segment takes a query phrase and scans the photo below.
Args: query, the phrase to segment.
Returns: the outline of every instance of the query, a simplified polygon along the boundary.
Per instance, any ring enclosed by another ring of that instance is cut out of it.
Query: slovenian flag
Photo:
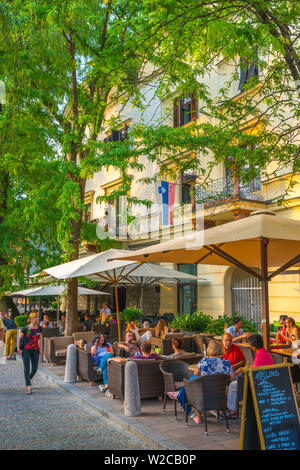
[[[173,210],[175,199],[175,194],[176,184],[174,183],[170,183],[165,181],[161,181],[161,186],[158,187],[159,194],[163,195],[162,196],[162,203],[163,207],[162,214],[162,225],[173,225]]]

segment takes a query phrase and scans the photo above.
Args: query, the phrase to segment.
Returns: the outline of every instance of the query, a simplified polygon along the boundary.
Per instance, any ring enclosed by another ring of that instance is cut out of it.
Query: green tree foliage
[[[5,98],[0,109],[0,299],[6,291],[11,290],[13,284],[25,285],[28,281],[30,267],[41,267],[59,260],[60,249],[56,234],[56,226],[60,216],[59,210],[55,206],[57,191],[62,181],[59,169],[59,163],[54,151],[54,146],[59,140],[59,135],[34,98],[28,85],[28,71],[22,61],[23,47],[22,37],[17,35],[14,20],[8,17],[5,10],[0,7],[0,79],[5,85]],[[10,298],[6,298],[2,306],[9,306]]]
[[[142,88],[157,78],[157,62],[153,64],[156,69],[147,70],[156,38],[151,39],[148,34],[148,17],[145,13],[145,4],[133,0],[113,0],[97,1],[70,0],[32,1],[3,1],[0,7],[3,31],[8,31],[14,42],[14,48],[5,51],[12,53],[26,85],[33,106],[37,106],[36,127],[57,156],[59,177],[55,186],[56,202],[47,206],[58,210],[60,215],[57,225],[57,236],[66,261],[78,258],[83,234],[88,232],[82,225],[84,210],[84,196],[87,178],[108,166],[116,169],[122,177],[123,183],[119,191],[109,197],[114,198],[127,192],[132,180],[132,170],[143,170],[140,158],[147,146],[141,146],[134,151],[131,138],[121,142],[107,142],[106,137],[120,125],[122,110],[129,104],[142,111],[145,106]],[[73,330],[77,315],[77,279],[68,281],[67,326],[67,335]],[[120,107],[108,121],[107,113],[116,103]],[[135,135],[140,137],[142,126],[132,130]],[[58,144],[51,142],[51,129]],[[36,148],[38,143],[32,135],[32,141]],[[41,205],[45,204],[47,200],[40,200]],[[47,153],[40,148],[41,154]]]
[[[299,144],[300,48],[299,38],[300,32],[299,25],[300,3],[293,1],[272,0],[214,1],[198,0],[174,2],[169,0],[143,2],[149,7],[149,36],[157,38],[153,62],[160,63],[160,55],[166,68],[167,86],[163,87],[164,97],[186,96],[194,90],[200,100],[199,114],[204,123],[191,129],[194,139],[190,139],[188,149],[198,151],[201,156],[211,155],[205,176],[209,178],[210,170],[218,162],[223,162],[246,181],[251,180],[260,170],[265,177],[276,176],[285,166],[295,173],[300,170]],[[164,145],[171,157],[173,152],[172,141],[174,135],[177,142],[184,137],[184,131],[165,128],[160,135],[155,134],[156,147],[159,152]],[[217,94],[210,88],[210,73],[220,74],[218,67],[222,62],[230,66],[232,70]],[[240,66],[244,71],[255,63],[260,73],[252,75],[240,92],[234,86],[239,78]],[[190,67],[194,71],[198,84],[193,83]],[[242,132],[250,124],[255,132]],[[179,69],[183,78],[178,80]]]

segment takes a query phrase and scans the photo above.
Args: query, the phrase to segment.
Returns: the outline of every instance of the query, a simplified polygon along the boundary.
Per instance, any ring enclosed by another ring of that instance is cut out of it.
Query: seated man
[[[121,342],[117,345],[119,349],[124,350],[121,352],[120,350],[120,355],[124,355],[124,353],[126,353],[130,356],[135,354],[137,351],[140,345],[139,343],[134,341],[134,334],[130,331],[128,331],[125,335],[125,342]]]
[[[106,302],[105,301],[102,305],[102,309],[100,310],[100,314],[98,319],[97,320],[98,323],[104,325],[106,324],[107,320],[111,314],[111,311]]]
[[[249,341],[251,347],[255,353],[255,357],[252,366],[253,367],[265,366],[274,364],[271,354],[265,349],[263,345],[263,341],[261,335],[257,334],[252,334]],[[241,372],[240,368],[231,374],[233,381],[230,384],[228,391],[227,402],[227,407],[229,411],[231,419],[236,419],[236,404],[237,384],[237,380],[234,380]]]
[[[129,359],[158,359],[161,357],[155,353],[153,353],[151,352],[152,348],[151,342],[150,341],[146,341],[142,343],[141,346],[140,350],[141,354],[137,355],[135,355]],[[123,358],[123,360],[127,361],[127,358]]]
[[[171,359],[173,359],[178,358],[187,354],[191,354],[192,353],[188,353],[183,350],[183,339],[180,337],[176,337],[172,338],[172,348],[174,351],[175,352],[168,357]]]
[[[229,333],[224,333],[222,341],[222,344],[224,351],[223,359],[228,359],[231,364],[233,370],[235,370],[239,368],[244,366],[246,361],[243,353],[239,347],[233,343],[233,339],[231,334]]]
[[[245,333],[243,329],[242,328],[242,323],[241,319],[237,317],[233,319],[233,324],[231,327],[227,328],[226,333],[230,333],[232,335],[233,341],[234,343],[245,342],[245,340],[251,336],[251,335],[250,331]]]
[[[58,329],[59,327],[59,332],[60,336],[64,336],[65,330],[66,318],[64,314],[61,317],[61,321],[60,319],[57,323]]]
[[[84,314],[83,331],[88,332],[92,331],[93,322],[92,321],[87,314],[85,316]]]
[[[43,327],[48,328],[53,328],[53,324],[49,321],[49,319],[48,315],[45,314],[43,317],[43,319],[40,323],[40,325],[43,329]]]

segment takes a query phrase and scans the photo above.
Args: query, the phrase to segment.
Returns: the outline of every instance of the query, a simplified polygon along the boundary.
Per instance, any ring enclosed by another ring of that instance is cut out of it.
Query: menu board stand
[[[242,412],[240,440],[240,450],[300,450],[300,417],[290,369],[294,364],[287,363],[286,358],[284,363],[270,366],[254,367],[246,366],[243,370],[245,376]]]

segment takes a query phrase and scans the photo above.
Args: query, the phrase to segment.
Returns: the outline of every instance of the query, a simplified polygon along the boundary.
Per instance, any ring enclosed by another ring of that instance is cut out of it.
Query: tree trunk
[[[8,296],[3,296],[0,300],[0,311],[3,313],[7,313],[9,308],[12,310],[13,317],[20,315],[20,314],[14,302],[13,301],[12,297]]]
[[[65,336],[71,336],[74,331],[76,331],[78,323],[78,278],[72,278],[68,280],[67,287],[67,292],[66,315],[66,319]]]

